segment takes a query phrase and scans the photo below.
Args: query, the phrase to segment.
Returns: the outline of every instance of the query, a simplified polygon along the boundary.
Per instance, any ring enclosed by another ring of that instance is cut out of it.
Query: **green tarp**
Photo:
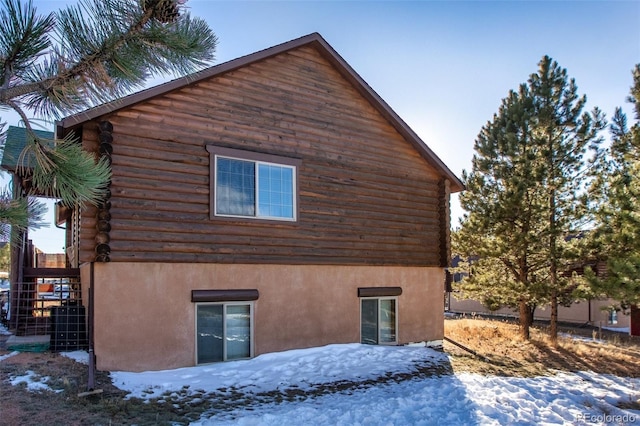
[[[18,160],[27,142],[27,132],[26,128],[13,126],[9,126],[6,133],[6,137],[2,152],[2,159],[0,163],[1,168],[8,171],[15,171]],[[54,134],[50,132],[38,130],[34,130],[34,133],[40,138],[50,140],[54,140]]]

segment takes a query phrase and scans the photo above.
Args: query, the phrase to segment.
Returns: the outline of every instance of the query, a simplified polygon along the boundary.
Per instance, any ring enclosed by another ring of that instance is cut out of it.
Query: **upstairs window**
[[[297,195],[296,191],[297,167],[299,160],[289,158],[209,146],[207,148],[212,155],[212,206],[213,216],[222,217],[235,217],[290,221],[295,221],[297,217]]]

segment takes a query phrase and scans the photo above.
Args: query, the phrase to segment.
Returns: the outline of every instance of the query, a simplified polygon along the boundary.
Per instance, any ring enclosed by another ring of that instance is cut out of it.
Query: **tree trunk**
[[[524,300],[520,300],[519,305],[519,324],[520,334],[523,340],[530,340],[530,327],[532,322],[531,319],[531,315],[532,311],[529,305]]]
[[[551,305],[550,328],[550,337],[552,346],[557,346],[557,338],[558,332],[557,328],[558,316],[558,300],[557,289],[554,287],[551,294]]]
[[[529,311],[529,324],[532,325],[533,325],[534,321],[534,317],[535,311],[537,306],[536,305],[530,306],[532,305],[528,305]]]
[[[557,202],[556,172],[558,168],[555,161],[554,154],[553,132],[548,128],[549,170],[549,180],[551,184],[549,195],[549,258],[550,296],[551,309],[550,326],[549,330],[551,342],[553,346],[557,346],[557,330],[558,308],[558,280],[557,271],[558,267],[557,226],[558,225],[556,216]]]

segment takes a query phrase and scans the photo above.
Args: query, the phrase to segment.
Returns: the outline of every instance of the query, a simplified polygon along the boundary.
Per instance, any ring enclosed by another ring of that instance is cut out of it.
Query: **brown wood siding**
[[[87,148],[97,150],[96,122],[106,119],[113,124],[110,253],[110,261],[126,261],[381,265],[438,266],[442,263],[443,214],[441,177],[399,133],[312,47],[303,47],[146,101],[84,125],[83,142]],[[263,220],[209,219],[209,155],[206,144],[302,159],[298,174],[298,219],[296,223]],[[88,207],[82,213],[81,262],[94,259],[96,210]]]
[[[450,182],[446,179],[441,179],[439,183],[439,199],[440,203],[439,210],[440,222],[444,225],[440,227],[440,266],[449,268],[451,259],[451,246],[450,242],[451,238],[450,231]]]

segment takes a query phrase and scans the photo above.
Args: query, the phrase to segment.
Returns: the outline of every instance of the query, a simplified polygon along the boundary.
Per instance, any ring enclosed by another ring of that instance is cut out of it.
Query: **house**
[[[630,335],[640,335],[631,333],[632,315],[607,309],[613,301],[605,299],[579,300],[568,306],[558,306],[558,321],[571,324],[580,325],[600,326],[615,329],[629,329]],[[493,312],[478,300],[456,298],[456,292],[447,294],[447,311],[454,313],[477,315],[491,315],[507,317],[518,317],[517,310],[504,307]],[[534,313],[534,320],[549,321],[551,316],[551,310],[549,305],[537,307]],[[639,325],[640,321],[636,320]]]
[[[270,352],[348,342],[400,345],[418,341],[438,345],[443,339],[443,300],[445,269],[449,262],[450,194],[464,189],[462,183],[320,35],[314,33],[70,116],[56,123],[57,138],[74,132],[85,149],[105,157],[113,167],[109,193],[99,206],[89,206],[64,213],[71,267],[79,267],[98,369],[135,371],[174,368],[212,362],[247,358]]]
[[[637,307],[632,307],[629,313],[621,312],[609,308],[616,303],[612,299],[598,298],[587,300],[577,300],[569,306],[558,305],[558,321],[572,324],[585,325],[615,329],[629,329],[629,333],[633,336],[640,336],[640,330],[637,330],[640,324],[640,317],[634,318],[638,311]],[[506,317],[517,317],[519,314],[517,310],[506,307],[501,307],[494,311],[478,300],[460,298],[454,288],[453,283],[460,283],[468,273],[453,269],[457,272],[447,274],[449,284],[446,289],[445,310],[452,313],[478,315],[492,315]],[[598,273],[602,273],[606,267],[603,263],[592,262],[582,263],[571,271],[580,275],[584,274],[584,267],[588,265]],[[550,305],[544,305],[536,308],[534,312],[534,320],[549,321],[551,317]],[[451,261],[451,268],[458,268],[464,260],[457,254]],[[470,264],[478,258],[469,258]]]

